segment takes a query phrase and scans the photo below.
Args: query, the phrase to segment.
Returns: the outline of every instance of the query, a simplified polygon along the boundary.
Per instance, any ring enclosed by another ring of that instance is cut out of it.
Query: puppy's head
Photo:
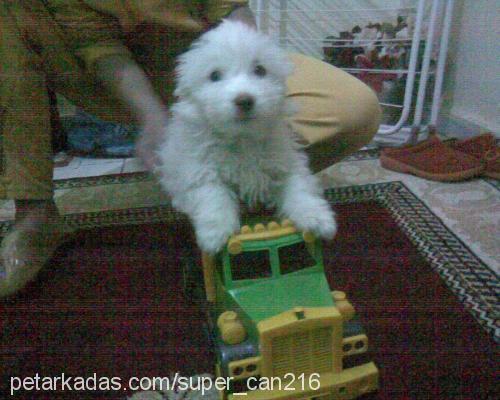
[[[188,51],[179,57],[177,69],[177,85],[175,93],[181,100],[192,103],[199,112],[201,117],[217,132],[236,133],[242,130],[254,130],[273,123],[285,113],[288,109],[285,99],[286,80],[293,68],[284,51],[277,46],[270,38],[258,32],[253,28],[239,21],[225,20],[216,28],[204,34],[195,42]]]

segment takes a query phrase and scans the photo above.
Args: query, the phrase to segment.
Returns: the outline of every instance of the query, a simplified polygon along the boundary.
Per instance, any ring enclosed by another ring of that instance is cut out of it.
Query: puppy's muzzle
[[[248,94],[244,93],[239,95],[234,99],[234,103],[238,109],[238,111],[242,114],[247,114],[253,111],[255,104],[255,98]]]

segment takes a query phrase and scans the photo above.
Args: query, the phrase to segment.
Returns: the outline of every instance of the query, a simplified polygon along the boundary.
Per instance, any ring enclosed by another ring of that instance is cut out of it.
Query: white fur
[[[218,251],[240,226],[239,199],[250,205],[260,203],[277,207],[281,216],[290,218],[299,229],[311,231],[325,238],[332,238],[336,231],[335,215],[324,198],[318,183],[309,170],[306,157],[294,140],[290,129],[285,120],[291,109],[285,98],[287,76],[292,72],[292,66],[285,54],[266,36],[239,22],[226,20],[219,26],[203,35],[178,59],[176,96],[179,100],[172,106],[170,122],[166,128],[165,137],[158,151],[160,165],[157,170],[162,185],[172,198],[173,206],[187,214],[193,223],[200,248],[211,253]],[[255,99],[253,111],[243,114],[234,103],[236,97],[243,94]],[[209,78],[214,70],[220,71],[220,80],[214,82]],[[256,65],[264,66],[266,73],[263,77],[255,72]]]

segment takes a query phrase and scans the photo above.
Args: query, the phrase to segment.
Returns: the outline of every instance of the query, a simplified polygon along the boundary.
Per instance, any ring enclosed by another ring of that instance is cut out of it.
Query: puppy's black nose
[[[255,104],[255,100],[254,97],[248,94],[239,94],[234,100],[234,102],[240,111],[245,112],[249,112],[253,109]]]

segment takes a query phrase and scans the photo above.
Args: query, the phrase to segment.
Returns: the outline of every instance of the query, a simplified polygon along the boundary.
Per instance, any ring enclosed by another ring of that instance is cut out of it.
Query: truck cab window
[[[279,254],[280,262],[281,274],[286,274],[294,272],[305,268],[314,266],[316,265],[316,261],[310,253],[304,242],[300,242],[292,245],[284,246],[279,248]]]
[[[258,251],[247,251],[236,255],[232,255],[230,259],[231,265],[232,279],[235,280],[252,279],[267,278],[272,276],[271,264],[269,257],[269,251],[265,250],[260,250]]]

